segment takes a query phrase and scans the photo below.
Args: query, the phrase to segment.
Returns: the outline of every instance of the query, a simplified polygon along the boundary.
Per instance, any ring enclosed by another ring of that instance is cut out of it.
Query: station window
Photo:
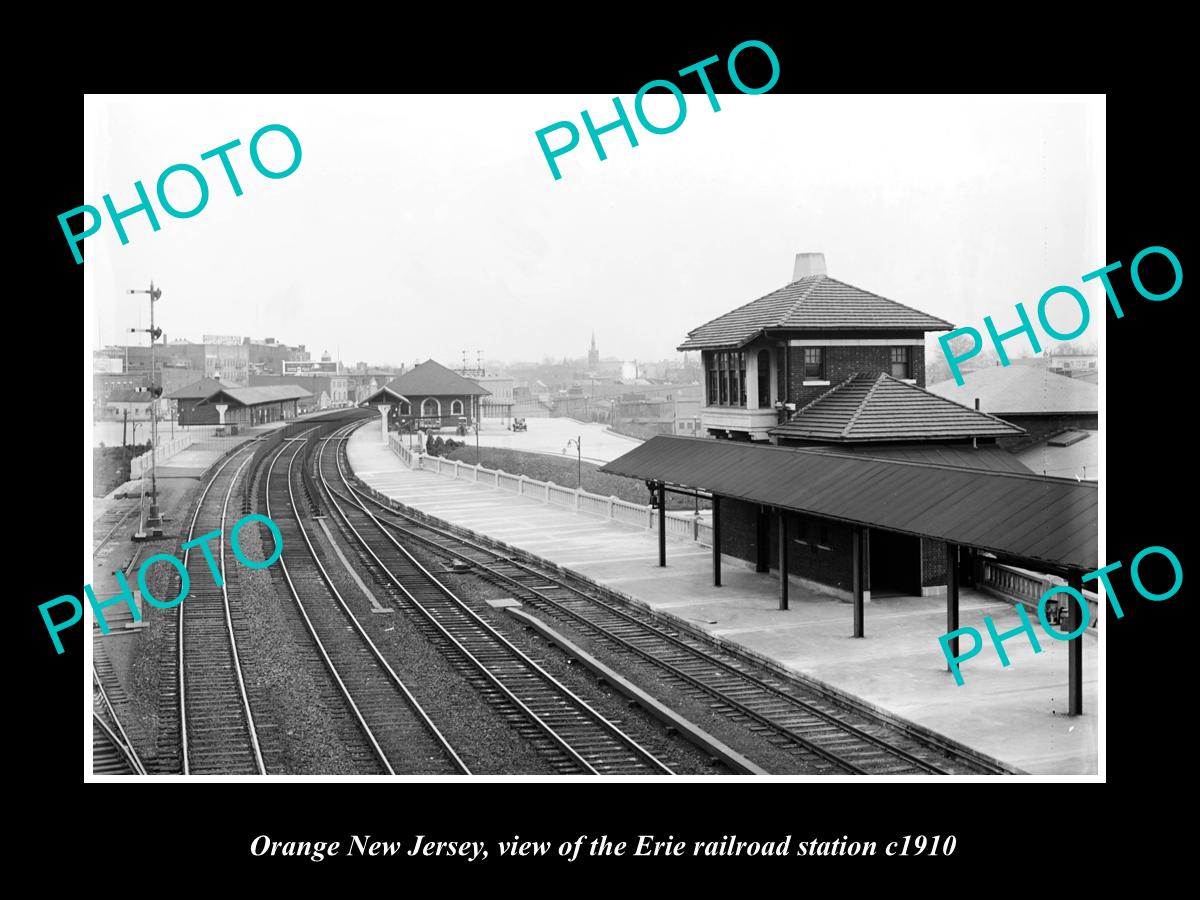
[[[898,379],[912,379],[911,373],[912,369],[911,362],[911,347],[905,346],[891,348],[891,376]]]
[[[803,374],[804,380],[825,380],[825,357],[823,348],[814,348],[810,347],[804,349],[804,370]]]
[[[770,384],[770,351],[762,348],[757,355],[757,373],[758,405],[761,409],[771,407]]]
[[[724,406],[745,406],[745,375],[746,353],[717,351],[708,354],[708,404]]]

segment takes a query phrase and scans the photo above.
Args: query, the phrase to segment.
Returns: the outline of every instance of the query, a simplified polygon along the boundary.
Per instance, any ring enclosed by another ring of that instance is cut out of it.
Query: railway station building
[[[779,575],[780,607],[787,609],[790,582],[854,603],[854,636],[863,635],[865,605],[874,596],[946,596],[948,632],[957,628],[959,584],[980,584],[985,566],[1007,564],[1061,578],[1078,588],[1097,560],[1097,485],[1036,475],[997,442],[1025,435],[1021,426],[924,390],[924,334],[953,329],[951,323],[827,276],[822,254],[798,254],[791,283],[692,330],[679,350],[700,350],[706,379],[700,426],[709,438],[656,437],[601,469],[645,481],[661,509],[668,490],[712,500],[713,582],[719,586],[723,557]],[[666,565],[665,536],[660,527],[660,565]],[[1079,671],[1072,660],[1073,707]]]
[[[361,405],[372,406],[389,405],[388,420],[389,429],[430,431],[441,429],[456,429],[461,423],[469,428],[480,419],[482,398],[490,396],[490,392],[478,383],[445,367],[433,360],[427,360],[393,379],[363,401]]]
[[[183,426],[200,425],[225,426],[238,425],[247,427],[296,418],[300,411],[300,403],[311,398],[312,394],[304,388],[296,385],[281,385],[254,387],[230,387],[206,378],[201,382],[184,388],[169,397],[178,401],[179,424]]]

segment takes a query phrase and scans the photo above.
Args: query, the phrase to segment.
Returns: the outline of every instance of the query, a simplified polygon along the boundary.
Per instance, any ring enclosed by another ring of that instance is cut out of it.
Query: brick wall
[[[788,517],[790,574],[849,591],[852,587],[852,531],[850,527],[839,523],[789,513]],[[754,563],[757,558],[757,517],[758,505],[724,498],[721,502],[721,549],[723,553]],[[772,571],[778,571],[778,519],[774,511],[769,511],[768,557]]]
[[[825,348],[825,379],[831,383],[829,387],[803,387],[803,347],[789,347],[789,386],[788,399],[800,408],[816,399],[838,383],[857,373],[891,373],[891,346],[834,346]],[[925,387],[925,355],[923,346],[912,346],[911,350],[912,356],[912,373],[919,387]]]
[[[922,538],[921,547],[921,565],[922,579],[921,583],[923,587],[938,586],[945,585],[948,562],[947,546],[944,542]]]

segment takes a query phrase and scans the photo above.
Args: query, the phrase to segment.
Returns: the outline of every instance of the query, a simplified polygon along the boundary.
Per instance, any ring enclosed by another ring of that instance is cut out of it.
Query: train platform
[[[1067,717],[1067,643],[1041,637],[1042,652],[1036,656],[1024,636],[1006,642],[1011,665],[1004,669],[990,645],[963,666],[964,686],[955,686],[937,639],[946,629],[943,598],[876,597],[866,606],[864,639],[852,639],[852,605],[793,585],[789,611],[778,611],[778,579],[724,556],[722,587],[712,586],[711,549],[682,539],[668,538],[666,569],[657,566],[657,535],[648,530],[549,505],[485,485],[409,468],[381,441],[378,428],[358,428],[348,443],[349,462],[356,475],[375,489],[421,511],[520,548],[605,585],[645,605],[695,625],[774,664],[817,679],[880,708],[1035,775],[1095,775],[1098,771],[1098,648],[1093,635],[1084,635],[1084,716]],[[1001,633],[1020,624],[1012,605],[981,592],[963,589],[960,599],[960,624],[986,632],[982,617],[990,615]]]

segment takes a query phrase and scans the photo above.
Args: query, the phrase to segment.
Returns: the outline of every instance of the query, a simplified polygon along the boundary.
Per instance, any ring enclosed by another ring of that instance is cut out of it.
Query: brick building
[[[462,423],[469,427],[480,418],[481,399],[490,395],[489,391],[473,381],[431,359],[416,366],[390,381],[364,401],[365,405],[390,404],[389,426],[405,430],[415,428],[430,430],[445,428],[455,428]]]
[[[1023,428],[995,416],[979,412],[925,390],[924,334],[950,330],[953,324],[828,276],[822,254],[798,254],[792,283],[692,330],[679,350],[700,350],[705,374],[701,426],[711,437],[748,443],[747,459],[760,447],[764,464],[778,465],[778,450],[790,447],[868,461],[872,459],[996,473],[1030,474],[1022,463],[997,445],[997,441],[1023,437]],[[945,542],[885,529],[857,529],[834,518],[806,516],[792,509],[769,513],[764,505],[730,497],[722,502],[721,552],[754,564],[762,570],[779,567],[779,527],[784,523],[790,577],[821,590],[847,596],[854,575],[853,541],[861,535],[860,555],[870,563],[863,575],[866,593],[939,594],[945,590],[947,555]]]
[[[345,407],[352,404],[349,395],[349,376],[343,375],[313,373],[315,374],[251,374],[249,379],[251,387],[264,387],[282,385],[290,385],[302,387],[313,396],[303,399],[300,405],[301,412]]]

